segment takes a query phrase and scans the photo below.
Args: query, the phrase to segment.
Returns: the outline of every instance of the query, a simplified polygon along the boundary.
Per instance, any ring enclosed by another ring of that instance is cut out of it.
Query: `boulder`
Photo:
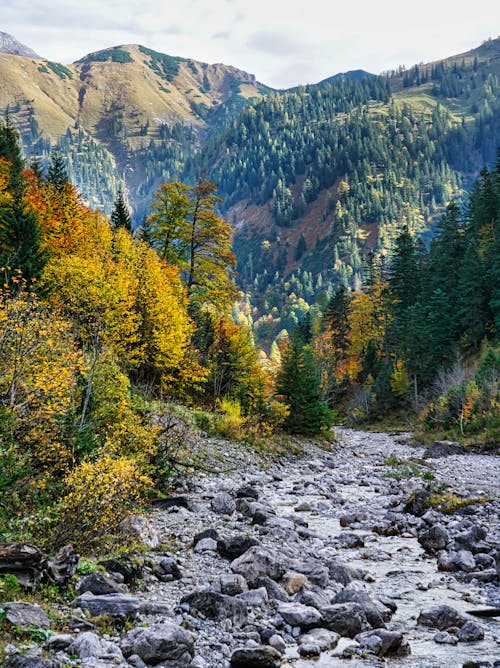
[[[417,620],[417,624],[441,630],[445,630],[451,627],[462,627],[467,620],[464,616],[452,607],[445,605],[439,605],[421,611]]]
[[[279,601],[287,602],[291,599],[282,586],[267,576],[262,576],[255,579],[252,583],[252,587],[265,587],[268,593],[270,599],[273,599]]]
[[[351,603],[335,604],[321,608],[320,612],[323,618],[324,624],[329,630],[334,631],[342,636],[353,638],[360,633],[370,629],[370,626],[363,608],[357,603]]]
[[[309,580],[305,575],[301,573],[297,573],[293,571],[287,571],[284,575],[282,579],[284,588],[287,593],[292,596],[298,592],[304,586],[309,584]]]
[[[236,504],[233,498],[226,492],[221,492],[215,496],[211,501],[211,508],[214,513],[222,515],[231,515],[236,509]]]
[[[74,575],[79,561],[79,556],[72,545],[67,545],[60,550],[54,557],[50,557],[46,559],[44,567],[44,577],[53,584],[59,587],[65,587]]]
[[[296,559],[287,561],[288,568],[297,573],[305,575],[310,582],[321,587],[325,587],[328,585],[330,578],[330,572],[328,567],[314,560],[307,561],[295,560]]]
[[[372,628],[376,629],[381,628],[385,628],[384,620],[380,610],[377,607],[375,603],[366,592],[347,587],[335,596],[332,602],[335,604],[352,602],[360,605],[364,612],[368,621]]]
[[[123,594],[110,594],[95,596],[88,592],[78,597],[73,601],[73,606],[78,607],[89,612],[91,616],[98,616],[102,614],[107,614],[111,616],[120,616],[135,619],[140,608],[140,601],[135,597]]]
[[[5,659],[2,665],[5,668],[59,668],[60,664],[49,659],[27,653],[28,654],[14,654]]]
[[[420,534],[418,541],[425,551],[431,554],[443,549],[447,546],[451,539],[449,534],[445,527],[440,524],[435,524],[429,529]]]
[[[422,456],[424,459],[431,458],[439,458],[457,454],[464,454],[464,450],[459,444],[459,443],[447,440],[443,440],[434,442],[426,448]]]
[[[195,653],[193,636],[187,631],[176,624],[166,622],[161,624],[157,624],[144,628],[135,628],[128,632],[121,641],[121,647],[123,654],[127,657],[134,655],[139,656],[147,665],[155,665],[160,664],[165,665],[169,668],[184,668],[190,665]]]
[[[252,537],[244,535],[236,535],[226,539],[221,539],[217,541],[217,550],[222,557],[232,561],[233,560],[239,557],[252,547],[260,545],[259,541]]]
[[[289,603],[284,603],[279,606],[277,611],[287,623],[294,627],[298,627],[301,629],[307,629],[320,626],[322,621],[322,617],[319,611],[315,608],[294,602]]]
[[[235,496],[238,498],[250,498],[258,501],[259,496],[257,490],[253,486],[249,485],[245,485],[238,488],[235,492]]]
[[[46,613],[39,605],[22,602],[9,602],[1,604],[5,614],[5,619],[13,625],[23,629],[28,629],[33,626],[44,629],[50,629],[50,621]]]
[[[476,623],[471,621],[467,621],[458,631],[458,640],[464,642],[470,642],[479,641],[484,639],[485,634],[483,629]]]
[[[366,650],[375,655],[381,657],[404,657],[410,655],[411,651],[409,643],[404,638],[402,634],[398,632],[379,628],[371,631],[364,632],[356,636],[355,640],[359,643],[361,649]]]
[[[187,603],[190,607],[191,614],[195,614],[200,613],[209,619],[218,620],[231,619],[233,624],[240,625],[246,621],[247,609],[245,602],[234,597],[208,590],[205,590],[192,593],[182,598],[181,603]]]
[[[157,575],[160,579],[164,581],[166,580],[165,576],[169,576],[168,579],[169,581],[174,580],[179,580],[183,578],[183,574],[178,565],[177,561],[175,557],[167,556],[163,556],[156,562],[154,570]]]
[[[336,632],[321,628],[315,628],[310,630],[298,639],[299,644],[317,645],[321,651],[326,651],[335,648],[341,636]]]
[[[107,655],[114,654],[116,657],[121,655],[120,649],[115,646],[117,651],[111,653],[109,650],[110,643],[100,638],[94,632],[85,632],[78,635],[73,641],[66,651],[67,654],[76,656],[80,659],[97,658],[97,659]]]
[[[219,576],[218,581],[213,585],[214,590],[219,591],[223,594],[230,596],[235,596],[248,590],[248,587],[246,581],[243,576],[236,574],[224,574]]]
[[[252,582],[261,576],[268,576],[274,580],[279,580],[287,570],[281,558],[274,551],[258,546],[253,546],[238,558],[231,563],[231,568],[233,572],[243,575],[248,582]]]
[[[133,584],[141,577],[143,569],[143,558],[136,558],[132,559],[128,557],[122,557],[117,559],[109,559],[98,562],[99,564],[105,568],[108,573],[113,574],[118,574],[122,576],[125,584]]]
[[[139,541],[152,548],[156,548],[160,542],[159,534],[147,518],[141,515],[134,514],[126,517],[120,524],[119,528],[121,533],[128,538],[130,538],[135,541]]]
[[[95,595],[101,595],[115,593],[125,593],[126,588],[100,572],[96,572],[88,575],[81,579],[76,586],[75,590],[78,595],[89,592]]]
[[[265,587],[259,587],[261,588],[252,589],[238,594],[238,598],[246,603],[247,607],[260,607],[266,604],[269,600],[269,596],[267,591]]]
[[[193,540],[193,547],[201,540],[207,538],[211,538],[216,541],[219,541],[219,536],[216,530],[212,528],[208,528],[194,535]]]
[[[349,549],[349,548],[364,547],[365,543],[363,537],[355,533],[343,532],[338,535],[335,539],[335,544],[339,547]]]
[[[404,507],[404,512],[420,517],[428,510],[431,493],[427,487],[416,491],[410,495]]]
[[[363,580],[366,574],[367,573],[359,569],[356,569],[349,566],[336,559],[333,559],[328,562],[329,575],[330,579],[345,586],[354,580]]]
[[[195,553],[210,552],[217,552],[217,543],[213,538],[208,537],[202,539],[197,542],[193,549]]]
[[[278,668],[281,664],[281,655],[276,649],[270,646],[258,646],[256,647],[248,647],[235,650],[231,656],[230,664],[232,668]]]

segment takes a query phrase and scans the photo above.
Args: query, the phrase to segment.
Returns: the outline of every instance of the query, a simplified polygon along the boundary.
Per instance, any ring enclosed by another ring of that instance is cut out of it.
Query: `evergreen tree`
[[[12,278],[20,274],[26,281],[29,286],[40,278],[43,269],[48,259],[41,249],[41,227],[36,213],[30,210],[20,201],[16,199],[11,206],[0,209],[0,261],[3,266],[12,268],[6,274]]]
[[[115,230],[122,227],[131,233],[132,227],[131,217],[121,189],[120,188],[116,197],[113,210],[111,214],[111,222]]]
[[[47,177],[47,182],[59,191],[63,190],[68,181],[68,176],[63,155],[58,150],[50,154],[50,162]]]

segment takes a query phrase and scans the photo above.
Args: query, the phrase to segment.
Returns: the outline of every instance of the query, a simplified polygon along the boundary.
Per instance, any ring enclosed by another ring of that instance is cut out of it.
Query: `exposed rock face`
[[[130,618],[135,618],[140,608],[140,601],[136,598],[132,596],[121,594],[108,594],[95,596],[88,592],[74,599],[73,605],[89,612],[93,616],[98,616],[103,614],[107,614],[111,616],[122,616]]]
[[[35,51],[21,43],[11,35],[5,32],[0,31],[0,53],[4,53],[14,55],[38,59],[42,58]]]

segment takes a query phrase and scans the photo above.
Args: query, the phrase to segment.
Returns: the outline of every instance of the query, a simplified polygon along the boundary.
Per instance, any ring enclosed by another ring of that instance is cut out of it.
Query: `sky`
[[[90,52],[121,44],[139,43],[169,55],[186,57],[205,62],[232,65],[255,75],[259,81],[277,89],[317,82],[336,73],[356,69],[363,69],[377,74],[400,65],[410,66],[419,62],[428,62],[466,51],[500,34],[500,0],[420,0],[413,2],[402,0],[51,0],[0,0],[0,30],[9,33],[47,59],[65,63],[74,62]]]

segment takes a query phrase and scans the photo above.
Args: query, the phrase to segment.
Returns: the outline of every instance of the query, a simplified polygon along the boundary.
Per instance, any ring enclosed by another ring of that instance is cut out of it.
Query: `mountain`
[[[68,158],[68,173],[92,204],[109,211],[120,180],[125,181],[137,217],[141,217],[153,191],[161,181],[177,177],[189,156],[215,131],[222,127],[253,99],[271,90],[257,82],[254,76],[236,68],[219,64],[212,65],[159,53],[140,45],[123,45],[92,53],[70,65],[5,55],[0,61],[0,112],[8,113],[21,134],[27,155],[46,158],[52,146],[57,146]]]
[[[327,299],[339,283],[356,286],[365,279],[373,254],[388,254],[394,239],[405,224],[414,234],[429,235],[451,197],[460,198],[485,164],[493,164],[500,141],[500,39],[486,41],[476,49],[438,61],[375,76],[361,70],[336,75],[314,85],[283,91],[272,90],[236,68],[169,56],[138,45],[123,45],[93,53],[70,65],[4,55],[0,60],[0,112],[7,112],[21,132],[27,155],[45,158],[55,145],[66,155],[69,174],[91,204],[109,211],[118,186],[124,182],[137,224],[141,222],[159,182],[178,178],[193,182],[202,172],[216,181],[224,201],[223,212],[234,226],[241,286],[252,294],[256,319],[267,313],[261,338],[272,338],[283,326],[290,327],[305,304]]]
[[[14,37],[7,33],[0,31],[0,53],[8,54],[26,57],[41,59],[42,58],[38,55],[30,48],[17,41]]]

